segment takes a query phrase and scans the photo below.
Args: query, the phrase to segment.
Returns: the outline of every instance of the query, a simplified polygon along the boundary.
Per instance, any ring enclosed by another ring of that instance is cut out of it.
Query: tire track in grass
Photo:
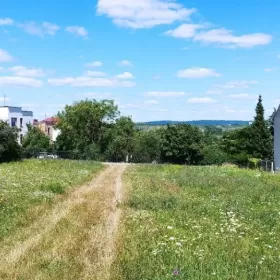
[[[68,195],[65,201],[60,202],[49,212],[39,220],[37,221],[21,235],[26,237],[24,240],[16,242],[13,246],[6,245],[4,248],[0,248],[0,275],[1,270],[8,273],[10,269],[13,269],[24,259],[23,265],[28,262],[29,252],[32,251],[32,255],[42,243],[45,238],[52,234],[57,225],[66,217],[71,220],[71,213],[80,205],[86,202],[88,196],[95,193],[102,194],[100,197],[107,197],[99,210],[104,213],[102,220],[97,226],[92,228],[89,240],[85,242],[85,249],[94,247],[96,261],[92,262],[92,260],[88,259],[86,251],[81,253],[84,266],[83,272],[80,279],[105,279],[109,278],[110,273],[109,269],[114,257],[114,253],[115,237],[117,232],[121,214],[121,210],[117,207],[122,197],[122,175],[126,168],[126,165],[110,164],[105,170],[89,183],[77,189]],[[31,264],[33,259],[33,257],[30,257]],[[39,254],[44,254],[39,250]],[[16,238],[19,240],[23,238]]]

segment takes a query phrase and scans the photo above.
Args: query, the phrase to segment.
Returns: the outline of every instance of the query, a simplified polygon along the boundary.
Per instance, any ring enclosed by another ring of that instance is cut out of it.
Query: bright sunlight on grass
[[[101,169],[101,165],[96,163],[91,162],[39,160],[29,160],[21,162],[0,165],[0,174],[1,178],[0,187],[0,242],[4,237],[9,235],[22,227],[28,226],[40,213],[44,209],[40,209],[39,205],[51,203],[54,197],[65,192],[69,188],[80,184],[91,179],[94,173]]]
[[[120,230],[118,244],[118,257],[113,268],[112,280],[131,280],[196,279],[224,279],[249,280],[280,279],[280,176],[255,171],[243,170],[232,167],[192,167],[170,166],[142,166],[140,167],[131,167],[125,178],[127,189],[127,197],[124,209],[123,225]]]

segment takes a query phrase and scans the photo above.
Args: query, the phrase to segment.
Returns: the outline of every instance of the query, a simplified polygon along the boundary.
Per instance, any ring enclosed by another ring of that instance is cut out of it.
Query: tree
[[[119,114],[118,110],[113,101],[107,100],[103,100],[99,102],[95,100],[87,100],[76,102],[72,106],[67,105],[63,111],[58,113],[59,122],[56,127],[61,130],[61,134],[57,140],[57,146],[63,150],[73,150],[80,154],[82,157],[86,157],[86,153],[88,152],[89,146],[93,147],[95,153],[102,137],[103,130],[106,125],[113,123]]]
[[[18,142],[18,130],[14,128],[12,128],[5,122],[0,121],[0,162],[7,162],[19,160],[22,158],[22,152],[21,147]]]
[[[117,161],[117,162],[126,160],[126,157],[132,155],[133,151],[133,143],[135,131],[135,125],[131,119],[130,117],[121,117],[116,121],[115,125],[110,128],[110,133],[108,134],[110,139],[109,138],[109,143],[106,152],[106,158],[111,161]]]
[[[196,127],[189,125],[183,124],[173,126],[168,124],[167,128],[162,130],[162,141],[161,145],[162,158],[165,162],[181,164],[190,164],[194,165],[199,163],[203,158],[202,154],[203,144],[203,135],[201,131]]]
[[[277,111],[275,107],[271,115],[268,120],[270,132],[273,137],[274,137],[274,121]]]
[[[254,147],[251,141],[252,133],[252,128],[253,127],[250,126],[239,129],[227,132],[223,135],[221,142],[221,147],[224,152],[229,156],[229,161],[242,166],[247,166],[250,157],[253,157]]]
[[[50,148],[50,138],[43,133],[40,129],[29,124],[28,126],[27,124],[28,130],[27,134],[23,137],[22,146],[24,150],[24,154],[26,157],[30,157],[35,155],[39,152],[46,151]]]
[[[268,123],[267,122],[264,117],[264,108],[262,104],[262,98],[260,94],[256,108],[256,115],[254,119],[254,121],[251,126],[252,130],[251,141],[253,147],[252,156],[255,158],[263,159],[267,159],[271,158],[273,153],[272,142],[272,137],[270,132]]]
[[[141,163],[150,163],[154,161],[160,161],[161,145],[161,143],[160,134],[158,130],[140,130],[135,134],[134,141],[134,148],[132,161],[134,162]]]

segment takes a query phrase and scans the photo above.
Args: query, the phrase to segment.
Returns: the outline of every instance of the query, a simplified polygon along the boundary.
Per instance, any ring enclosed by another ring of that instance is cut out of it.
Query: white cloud
[[[118,64],[118,65],[123,66],[132,66],[132,63],[131,62],[127,60],[122,60],[124,61],[120,61]]]
[[[5,68],[0,66],[0,71],[3,71],[4,69]]]
[[[149,110],[152,111],[164,112],[168,111],[168,109],[162,108],[154,108],[152,109]]]
[[[9,25],[13,25],[14,22],[13,19],[7,18],[0,18],[0,26]]]
[[[116,76],[117,79],[134,79],[134,77],[131,73],[127,72],[125,72]]]
[[[151,105],[157,105],[159,102],[156,100],[148,100],[144,103],[146,104]]]
[[[103,77],[107,76],[107,74],[103,72],[99,71],[87,71],[84,73],[88,76],[95,77]]]
[[[190,38],[194,37],[198,29],[204,28],[205,27],[204,25],[196,24],[182,24],[182,25],[173,30],[170,30],[165,33],[166,35],[171,36],[177,38]]]
[[[205,93],[209,94],[214,95],[222,94],[224,92],[222,90],[218,89],[210,89],[212,90],[209,90]]]
[[[274,68],[265,68],[264,71],[267,72],[272,72],[276,69]]]
[[[30,69],[23,66],[13,66],[15,67],[9,68],[9,71],[13,72],[15,76],[30,77],[35,77],[33,78],[40,77],[44,77],[45,75],[44,71],[40,68],[30,68]]]
[[[136,29],[139,28],[151,28],[158,25],[169,24],[173,23],[177,21],[185,20],[189,19],[190,15],[197,11],[194,9],[188,9],[177,3],[176,0],[164,1],[166,0],[143,0],[139,1],[125,0],[99,0],[97,6],[97,10],[98,14],[106,16],[113,19],[114,24],[123,27],[127,27]]]
[[[252,85],[259,83],[256,81],[232,81],[230,82],[229,82],[223,85],[217,85],[217,87],[225,89],[232,89],[245,88],[249,88],[251,84]]]
[[[186,93],[184,92],[173,92],[163,91],[159,91],[157,92],[147,92],[144,94],[145,96],[162,97],[181,97],[186,95]]]
[[[0,86],[9,86],[22,87],[26,87],[37,88],[42,86],[43,85],[42,81],[32,78],[21,77],[17,76],[0,76]]]
[[[177,76],[180,78],[197,78],[214,77],[218,77],[222,75],[216,72],[216,71],[212,69],[204,68],[192,67],[194,68],[190,68],[178,71]]]
[[[56,33],[60,28],[58,25],[51,23],[47,22],[43,22],[42,24],[37,23],[34,21],[29,21],[22,23],[18,24],[18,27],[22,28],[25,32],[29,34],[38,36],[42,37],[45,35],[55,35]]]
[[[235,94],[229,95],[229,98],[233,99],[244,100],[254,100],[258,98],[256,95],[252,95],[244,93],[245,94]]]
[[[260,45],[266,45],[272,42],[272,36],[270,35],[265,34],[261,33],[247,34],[239,36],[234,36],[231,31],[224,28],[220,28],[222,29],[215,29],[203,32],[200,33],[194,36],[194,40],[206,43],[213,43],[231,47],[234,47],[249,48]]]
[[[116,79],[112,78],[101,78],[87,77],[82,76],[78,77],[73,77],[57,78],[49,79],[48,82],[50,85],[57,86],[63,86],[82,87],[131,87],[135,86],[135,83],[127,81],[120,81]]]
[[[58,25],[47,22],[43,22],[42,26],[44,30],[45,33],[51,35],[55,35],[56,33],[60,28]]]
[[[8,62],[13,61],[13,58],[9,53],[2,49],[0,49],[0,62]]]
[[[88,31],[83,27],[79,26],[67,26],[65,30],[70,33],[72,33],[78,36],[85,37],[88,35]]]
[[[197,104],[208,103],[212,103],[216,102],[216,100],[206,97],[202,97],[204,98],[191,98],[187,100],[188,103]]]
[[[99,67],[103,66],[103,63],[99,61],[93,61],[95,62],[87,63],[84,65],[87,67]]]

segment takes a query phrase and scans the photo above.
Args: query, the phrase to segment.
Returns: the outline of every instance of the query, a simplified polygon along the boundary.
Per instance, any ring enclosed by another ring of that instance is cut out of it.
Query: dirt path
[[[115,239],[121,214],[121,210],[117,207],[122,198],[122,175],[126,168],[126,164],[108,164],[107,168],[88,184],[76,189],[67,196],[65,200],[60,202],[49,212],[42,217],[31,226],[12,238],[18,242],[6,242],[4,247],[0,249],[0,278],[4,276],[7,279],[15,279],[26,276],[32,279],[56,279],[57,275],[53,278],[45,277],[40,270],[36,268],[36,263],[50,255],[66,261],[76,253],[74,263],[79,264],[79,279],[109,279],[109,269],[113,260],[114,252]],[[73,279],[68,275],[64,275],[63,270],[60,279]],[[71,228],[64,226],[66,220],[71,226]],[[52,257],[47,261],[53,262]],[[75,233],[78,228],[79,234]],[[20,266],[20,270],[16,269]],[[68,253],[63,254],[64,251]],[[74,249],[70,250],[69,247]]]

